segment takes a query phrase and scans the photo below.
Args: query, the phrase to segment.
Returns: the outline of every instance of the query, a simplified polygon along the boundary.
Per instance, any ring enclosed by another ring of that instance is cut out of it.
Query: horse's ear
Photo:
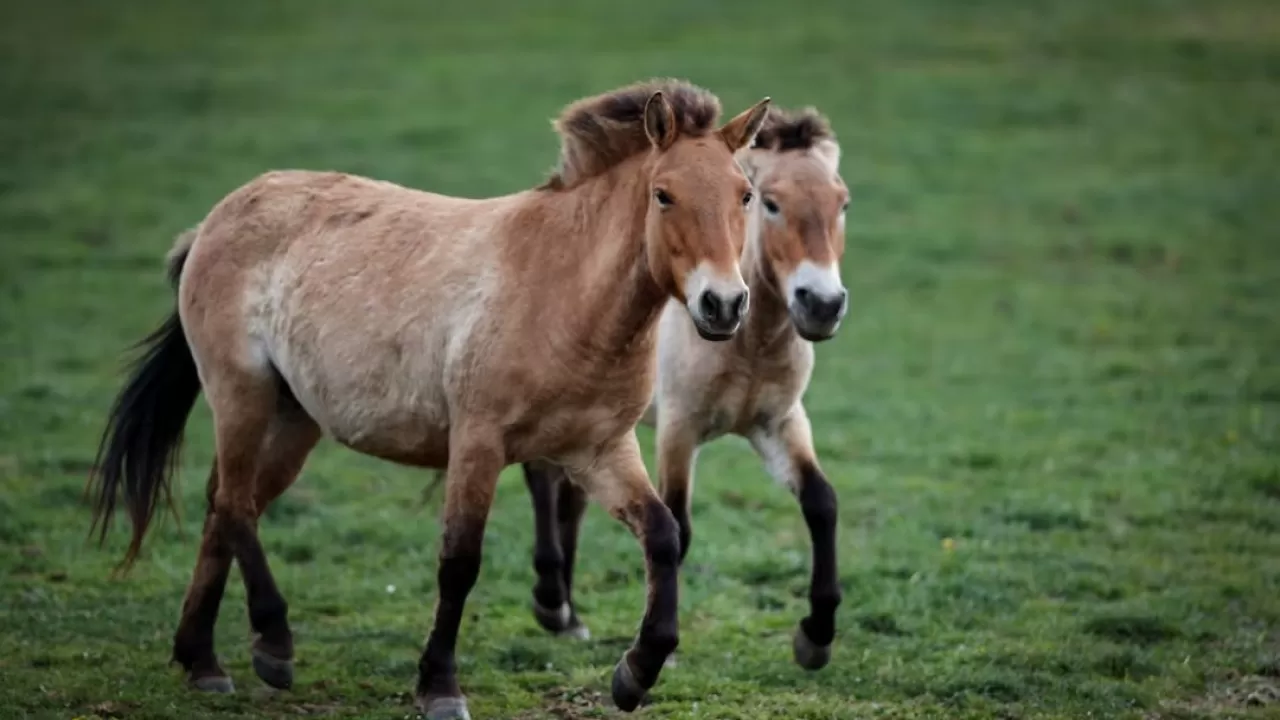
[[[719,129],[719,133],[732,151],[736,152],[742,148],[749,146],[761,128],[767,116],[770,101],[770,97],[766,97],[755,105],[732,119]]]
[[[660,150],[666,150],[675,142],[677,135],[676,121],[673,109],[662,93],[658,91],[653,93],[647,101],[644,111],[644,126],[646,134],[653,145]]]

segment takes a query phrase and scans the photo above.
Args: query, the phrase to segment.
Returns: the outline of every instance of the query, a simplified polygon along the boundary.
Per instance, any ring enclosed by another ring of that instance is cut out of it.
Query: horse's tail
[[[199,225],[185,231],[176,238],[174,245],[166,256],[167,276],[175,291],[177,290],[185,263],[199,232]]]
[[[178,461],[185,424],[201,388],[195,363],[185,338],[176,308],[163,324],[136,346],[145,350],[133,364],[129,379],[115,400],[101,439],[87,490],[93,504],[93,521],[90,532],[98,531],[100,544],[105,540],[120,495],[132,521],[132,538],[122,564],[124,570],[132,565],[140,551],[143,539],[162,499],[177,515],[171,492],[171,480]],[[169,278],[176,288],[187,256],[196,236],[194,229],[180,235],[168,258]]]

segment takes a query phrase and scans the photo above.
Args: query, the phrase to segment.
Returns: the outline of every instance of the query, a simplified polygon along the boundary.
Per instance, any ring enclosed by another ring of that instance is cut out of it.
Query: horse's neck
[[[556,201],[564,217],[571,218],[566,236],[557,241],[568,243],[582,273],[579,283],[564,283],[576,293],[565,306],[569,315],[563,327],[571,343],[589,355],[612,357],[647,352],[655,341],[656,321],[667,298],[649,270],[645,242],[645,217],[648,206],[647,184],[643,180],[643,161],[639,157],[560,195]]]
[[[742,273],[749,290],[750,303],[746,321],[734,343],[746,353],[760,354],[782,350],[792,342],[800,341],[791,324],[781,280],[772,276],[768,268],[759,230],[760,217],[753,217],[748,224],[748,236],[741,264]]]

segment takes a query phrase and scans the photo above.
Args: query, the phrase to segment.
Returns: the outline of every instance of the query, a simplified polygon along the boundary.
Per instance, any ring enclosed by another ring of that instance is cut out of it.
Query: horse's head
[[[746,216],[755,199],[752,186],[733,155],[751,143],[767,113],[767,98],[718,128],[704,133],[682,133],[681,111],[660,90],[649,97],[644,110],[644,129],[652,146],[648,169],[649,205],[646,220],[646,242],[650,271],[668,294],[685,305],[700,335],[707,340],[726,340],[738,330],[748,309],[748,289],[738,268],[746,236]]]
[[[837,331],[847,309],[847,292],[838,273],[844,250],[845,216],[850,194],[839,174],[840,149],[824,116],[810,109],[795,113],[771,111],[751,148],[738,154],[760,197],[753,219],[753,242],[758,243],[758,255],[766,279],[784,299],[793,325],[802,337],[813,342],[831,338]]]

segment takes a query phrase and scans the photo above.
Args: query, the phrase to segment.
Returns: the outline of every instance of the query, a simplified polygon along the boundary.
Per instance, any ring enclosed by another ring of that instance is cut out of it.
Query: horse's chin
[[[799,336],[803,339],[812,343],[820,343],[834,338],[838,331],[840,326],[839,321],[828,326],[815,327],[793,317],[792,324]]]
[[[831,339],[835,336],[834,332],[822,334],[811,333],[797,327],[797,332],[801,338],[812,343],[817,343],[824,342]]]

